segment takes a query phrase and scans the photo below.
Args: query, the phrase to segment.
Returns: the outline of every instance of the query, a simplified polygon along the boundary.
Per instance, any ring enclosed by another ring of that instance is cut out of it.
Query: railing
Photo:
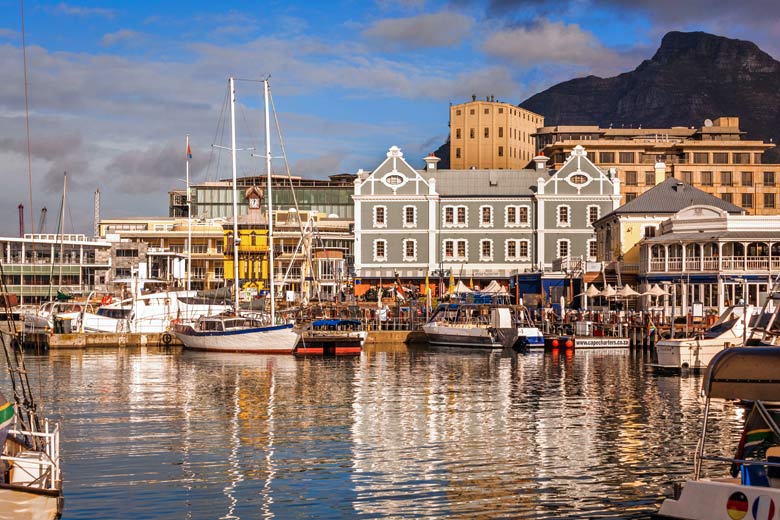
[[[780,258],[772,258],[770,263],[769,256],[730,256],[720,258],[716,256],[708,256],[703,258],[699,257],[686,257],[684,271],[682,259],[677,257],[668,259],[668,266],[666,260],[662,258],[651,258],[646,264],[649,268],[649,272],[691,272],[714,271],[740,271],[744,270],[751,271],[780,271]]]
[[[38,489],[51,490],[58,490],[61,484],[60,463],[60,432],[58,423],[51,425],[48,419],[43,420],[43,431],[39,432],[29,431],[19,429],[18,417],[14,415],[14,421],[8,434],[23,439],[33,437],[37,438],[44,450],[40,451],[32,451],[33,454],[40,454],[34,458],[21,456],[31,452],[24,449],[14,453],[0,456],[0,460],[11,464],[12,475],[12,484]]]

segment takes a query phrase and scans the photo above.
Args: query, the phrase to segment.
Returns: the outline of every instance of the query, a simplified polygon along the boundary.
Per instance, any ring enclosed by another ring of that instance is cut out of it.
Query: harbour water
[[[296,359],[290,356],[233,355],[189,352],[176,348],[124,348],[27,354],[27,365],[33,388],[42,391],[46,413],[62,421],[66,519],[123,518],[145,519],[361,518],[646,518],[657,509],[671,482],[689,477],[702,415],[701,376],[658,375],[649,370],[646,355],[624,350],[562,354],[411,350],[401,346],[392,351],[364,352],[360,357]],[[743,420],[741,409],[729,403],[713,412],[724,447],[736,446]]]

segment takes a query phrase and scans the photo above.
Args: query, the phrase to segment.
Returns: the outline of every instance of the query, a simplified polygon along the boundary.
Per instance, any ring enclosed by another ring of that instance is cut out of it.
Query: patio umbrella
[[[615,296],[617,292],[612,286],[608,284],[599,294],[599,296],[606,297],[611,297]]]
[[[615,296],[622,298],[626,298],[638,296],[641,294],[630,287],[631,286],[627,284],[620,289],[621,290],[616,291]]]

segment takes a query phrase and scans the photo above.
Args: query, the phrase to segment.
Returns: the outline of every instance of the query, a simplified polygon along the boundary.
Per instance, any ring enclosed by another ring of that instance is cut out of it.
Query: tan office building
[[[522,169],[530,163],[535,154],[535,142],[533,136],[537,128],[544,126],[544,117],[540,115],[508,103],[496,101],[490,96],[484,101],[477,101],[475,95],[470,102],[450,106],[450,169]]]
[[[754,215],[776,214],[780,205],[780,164],[762,164],[763,153],[776,145],[742,138],[744,134],[739,128],[739,119],[735,117],[722,117],[712,121],[708,120],[699,128],[677,127],[658,129],[601,128],[596,126],[560,126],[542,127],[534,134],[537,148],[550,158],[554,168],[560,167],[576,145],[586,146],[590,160],[605,169],[614,167],[621,181],[622,203],[627,203],[662,180],[657,178],[655,164],[663,163],[666,177],[675,177],[723,200],[737,205]]]

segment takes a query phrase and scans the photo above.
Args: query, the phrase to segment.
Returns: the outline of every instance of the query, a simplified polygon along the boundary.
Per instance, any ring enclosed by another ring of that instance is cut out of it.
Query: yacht
[[[466,295],[463,301],[452,302],[439,304],[428,321],[422,328],[430,345],[435,346],[498,349],[512,347],[517,339],[518,331],[515,324],[512,307],[500,298],[473,293]]]

